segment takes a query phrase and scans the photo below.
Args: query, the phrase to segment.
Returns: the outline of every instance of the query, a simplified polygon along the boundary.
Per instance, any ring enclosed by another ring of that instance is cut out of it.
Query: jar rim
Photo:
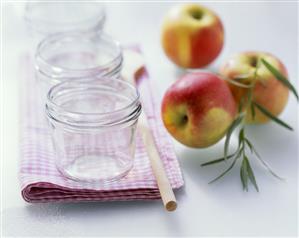
[[[106,19],[105,8],[104,4],[96,2],[91,2],[87,3],[89,7],[93,7],[93,14],[90,14],[90,10],[88,15],[84,15],[76,18],[76,22],[67,18],[68,15],[66,14],[61,21],[45,18],[43,10],[44,9],[50,5],[57,7],[57,2],[55,3],[48,2],[44,3],[38,2],[28,2],[26,5],[24,18],[26,22],[35,32],[40,33],[46,35],[65,32],[80,31],[84,32],[93,31],[97,31],[102,30]],[[63,11],[69,11],[70,3],[68,3],[67,8],[63,9]],[[82,24],[82,26],[78,28],[78,24]],[[60,2],[59,4],[64,4],[64,2]],[[72,4],[77,4],[76,2],[72,2]],[[88,6],[85,3],[84,6]],[[64,29],[61,27],[66,27]]]
[[[72,117],[82,116],[89,117],[97,117],[97,119],[107,116],[117,115],[119,113],[126,112],[128,109],[133,108],[133,112],[126,113],[124,117],[119,118],[111,123],[103,123],[102,121],[98,120],[92,123],[85,123],[89,125],[88,127],[99,127],[115,125],[122,123],[128,114],[134,118],[140,114],[141,110],[140,95],[137,89],[130,83],[126,81],[118,79],[111,78],[93,79],[85,79],[87,78],[74,81],[65,81],[58,84],[52,87],[47,94],[46,107],[47,114],[53,119],[59,122],[73,126],[77,126],[81,123],[66,123],[65,121],[61,120],[55,116],[57,111],[60,114],[67,114]],[[94,88],[98,88],[101,86],[105,86],[104,80],[109,80],[110,82],[119,83],[128,88],[134,93],[134,98],[129,103],[124,106],[113,111],[107,112],[83,112],[73,111],[66,109],[62,106],[52,100],[55,94],[59,93],[60,90],[64,88],[77,87],[81,88],[81,90]]]
[[[81,39],[82,41],[83,33],[85,38],[87,33],[82,32],[68,32],[64,33],[59,33],[53,34],[48,37],[44,39],[38,44],[35,55],[36,69],[47,76],[47,74],[40,68],[50,68],[54,71],[60,74],[67,72],[77,73],[90,72],[94,72],[94,74],[87,74],[87,76],[98,75],[101,70],[109,68],[110,66],[117,65],[116,67],[121,67],[123,59],[121,46],[119,42],[115,40],[110,36],[104,33],[100,33],[99,37],[105,41],[112,42],[115,47],[116,51],[116,56],[112,59],[106,63],[98,66],[81,69],[72,69],[65,67],[60,66],[51,64],[47,60],[42,54],[42,49],[43,49],[50,45],[54,42],[61,41],[68,38]],[[88,33],[90,37],[99,33]],[[55,78],[55,75],[50,75],[50,76]],[[100,76],[107,76],[104,74]],[[109,74],[109,72],[106,73]]]

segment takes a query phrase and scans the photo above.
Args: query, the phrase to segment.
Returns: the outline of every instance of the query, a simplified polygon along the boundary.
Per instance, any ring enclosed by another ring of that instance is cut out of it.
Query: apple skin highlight
[[[223,48],[224,40],[224,29],[221,20],[214,12],[209,9],[197,4],[186,4],[184,5],[180,5],[173,7],[165,17],[162,27],[162,35],[161,40],[164,51],[167,56],[171,60],[177,65],[184,68],[199,68],[204,67],[211,63],[219,54]]]
[[[164,124],[170,134],[178,141],[187,146],[195,148],[203,148],[214,144],[220,140],[225,134],[235,117],[236,113],[236,105],[232,95],[228,87],[224,81],[214,74],[206,72],[189,73],[182,77],[169,88],[163,98],[161,111]]]
[[[289,90],[279,81],[272,74],[262,63],[257,70],[258,79],[253,90],[253,100],[262,106],[275,116],[278,116],[284,109],[287,103],[289,95]],[[252,64],[258,58],[263,58],[283,74],[288,79],[288,74],[286,68],[280,60],[271,54],[262,52],[243,52],[233,56],[222,65],[220,69],[220,74],[231,80],[237,80],[235,78],[241,75],[252,75],[242,83],[249,84],[254,80],[253,76],[256,69],[256,65]],[[227,83],[238,105],[243,97],[246,95],[248,89],[242,88],[227,81]],[[257,109],[255,111],[255,117],[253,121],[251,113],[246,113],[246,123],[267,123],[270,119]],[[250,108],[246,109],[250,112]]]

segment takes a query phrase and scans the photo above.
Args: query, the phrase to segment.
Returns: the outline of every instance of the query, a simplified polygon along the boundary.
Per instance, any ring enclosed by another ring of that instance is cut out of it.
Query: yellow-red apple
[[[271,54],[262,52],[243,52],[233,56],[224,63],[220,69],[220,74],[229,80],[227,82],[238,105],[242,98],[246,98],[248,93],[248,89],[237,86],[234,82],[250,85],[254,82],[256,82],[252,92],[252,100],[264,107],[268,111],[275,116],[278,116],[283,110],[288,100],[289,90],[279,81],[273,75],[263,64],[259,63],[262,58],[264,59],[277,69],[281,74],[288,78],[287,70],[281,61]],[[251,113],[246,113],[246,123],[264,123],[269,121],[269,118],[256,108],[254,120]],[[248,105],[247,111],[251,110]]]
[[[199,148],[207,147],[219,141],[225,134],[235,117],[236,111],[236,105],[233,97],[226,83],[216,75],[208,72],[197,72],[193,73],[190,73],[184,76],[177,81],[167,90],[162,102],[162,118],[165,126],[170,134],[181,143],[190,147]]]
[[[219,17],[214,12],[207,8],[197,4],[185,4],[183,5],[178,5],[171,8],[165,18],[162,27],[162,45],[165,52],[169,59],[173,61],[177,65],[184,68],[200,68],[208,65],[220,54],[224,41],[224,31],[222,23]]]

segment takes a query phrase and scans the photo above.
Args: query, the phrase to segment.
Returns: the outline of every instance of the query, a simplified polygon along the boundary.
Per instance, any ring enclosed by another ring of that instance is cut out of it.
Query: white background
[[[128,202],[30,205],[22,200],[17,178],[18,154],[18,123],[19,119],[18,90],[18,78],[23,76],[18,74],[18,59],[22,50],[30,48],[30,39],[26,32],[21,18],[22,4],[4,4],[3,13],[3,92],[4,126],[2,134],[3,143],[2,174],[2,206],[1,213],[3,220],[2,229],[3,235],[30,236],[58,235],[63,236],[113,235],[126,236],[162,236],[215,235],[219,236],[248,235],[297,235],[298,167],[298,122],[296,101],[292,95],[286,109],[280,117],[296,129],[290,132],[272,123],[262,126],[249,126],[247,132],[260,153],[278,173],[287,179],[286,183],[278,181],[269,175],[258,163],[252,162],[260,190],[259,194],[251,187],[248,193],[242,191],[239,175],[239,169],[235,169],[220,181],[211,185],[207,183],[225,168],[223,167],[200,168],[200,163],[222,155],[223,141],[212,147],[200,150],[190,149],[175,143],[175,147],[185,179],[185,187],[177,192],[178,208],[173,214],[164,211],[160,201],[150,202]],[[204,3],[215,10],[223,21],[226,33],[224,50],[211,67],[215,71],[224,59],[236,52],[247,50],[261,50],[271,52],[282,60],[288,69],[291,81],[295,84],[298,76],[297,3],[211,3]],[[163,16],[172,4],[164,3],[112,3],[107,5],[108,18],[105,29],[124,44],[135,42],[141,43],[151,77],[161,95],[181,72],[170,63],[163,54],[160,44],[160,24]]]

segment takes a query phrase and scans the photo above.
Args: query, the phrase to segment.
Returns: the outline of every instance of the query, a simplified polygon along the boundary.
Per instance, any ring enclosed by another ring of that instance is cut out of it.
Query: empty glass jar
[[[41,40],[50,35],[60,33],[78,32],[91,33],[99,33],[103,31],[106,19],[105,8],[103,3],[99,2],[91,2],[53,1],[27,1],[26,6],[25,4],[24,18],[27,28],[27,36],[23,39],[27,46],[30,56],[34,56],[35,51],[38,44]]]
[[[55,1],[51,2],[47,1],[36,1],[34,2],[27,2],[26,4],[24,18],[31,33],[38,34],[42,36],[59,33],[74,32],[97,32],[102,31],[105,21],[105,13],[104,4],[97,2],[87,2]]]
[[[57,34],[47,37],[38,45],[35,57],[36,75],[38,82],[41,86],[42,94],[46,95],[50,88],[54,85],[60,82],[73,80],[81,78],[85,78],[85,80],[96,77],[100,78],[104,77],[115,78],[119,78],[122,65],[122,51],[120,45],[110,37],[102,33],[89,33],[75,32],[73,33],[67,33]]]
[[[133,161],[135,150],[135,136],[137,119],[141,111],[141,106],[138,92],[132,85],[125,81],[111,78],[92,79],[88,78],[74,81],[69,81],[63,82],[53,87],[48,94],[46,106],[46,114],[49,120],[51,126],[54,146],[56,153],[56,162],[58,170],[67,177],[75,180],[91,182],[104,182],[118,179],[127,174],[133,166]]]

